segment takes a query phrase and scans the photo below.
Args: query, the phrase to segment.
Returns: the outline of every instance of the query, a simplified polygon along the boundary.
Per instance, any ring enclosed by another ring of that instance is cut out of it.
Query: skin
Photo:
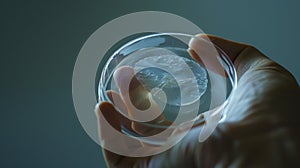
[[[197,133],[202,126],[201,124],[193,127],[187,136],[179,143],[170,149],[157,155],[147,157],[137,158],[122,156],[118,155],[106,150],[103,151],[108,167],[299,167],[300,149],[300,114],[297,106],[300,102],[300,91],[298,83],[295,79],[288,71],[278,64],[271,60],[255,48],[251,46],[208,35],[207,37],[227,54],[234,63],[238,77],[238,85],[228,105],[227,111],[228,115],[225,122],[219,124],[210,137],[204,143],[199,143]],[[120,130],[120,125],[125,123],[135,131],[144,134],[149,131],[140,126],[123,119],[109,102],[104,102],[96,106],[100,127],[101,123],[100,112],[114,128]],[[196,50],[197,45],[191,44],[189,47]],[[106,138],[102,134],[101,138]]]

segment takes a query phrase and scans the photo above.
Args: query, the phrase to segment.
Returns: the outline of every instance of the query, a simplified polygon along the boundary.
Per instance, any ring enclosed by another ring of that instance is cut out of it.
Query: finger
[[[116,117],[123,126],[124,127],[128,130],[139,135],[144,136],[149,136],[154,135],[164,130],[165,129],[159,128],[153,128],[144,124],[138,122],[132,121],[131,120],[127,118],[127,111],[126,106],[119,94],[114,91],[111,91],[111,90],[107,92],[107,94],[110,99],[115,104],[117,101],[120,106],[116,107],[119,109],[118,112],[115,113]],[[166,125],[166,126],[171,124],[170,122],[166,121],[166,120],[162,115],[152,121],[148,122],[147,123],[147,124],[151,124],[153,125],[158,123],[158,121],[161,121],[160,125]],[[120,115],[121,112],[124,115]],[[114,109],[114,111],[117,111],[117,110]]]
[[[201,37],[209,40],[214,44],[219,47],[228,55],[232,62],[234,62],[238,55],[240,55],[241,52],[248,47],[250,46],[242,43],[232,41],[215,36],[211,35],[201,35]]]
[[[162,122],[158,124],[168,126],[166,125],[171,125],[171,123],[167,122],[162,116],[152,121],[145,123],[141,123],[133,121],[132,121],[125,116],[124,115],[127,111],[125,104],[119,94],[114,91],[110,90],[111,91],[107,91],[107,96],[111,99],[113,103],[117,102],[121,102],[123,105],[120,107],[116,107],[111,104],[107,102],[103,102],[103,106],[107,107],[106,103],[108,103],[110,109],[106,110],[107,111],[112,111],[109,113],[114,113],[113,115],[115,116],[113,120],[113,118],[105,117],[107,115],[104,115],[104,116],[106,120],[110,119],[114,121],[114,120],[118,120],[119,121],[119,125],[121,125],[122,132],[124,132],[124,131],[128,134],[136,136],[143,136],[141,137],[147,136],[151,136],[161,132],[166,129],[162,128],[154,128],[148,124],[153,125],[157,124],[158,120],[161,120]],[[125,111],[126,112],[121,112],[121,110]],[[141,142],[141,144],[143,144],[144,145],[145,144]]]
[[[217,74],[224,76],[226,76],[226,74],[222,65],[219,58],[220,56],[220,54],[216,47],[215,47],[213,43],[212,43],[208,40],[204,38],[205,37],[201,35],[197,35],[191,39],[189,43],[189,47],[188,51],[190,54],[197,62],[208,70],[209,70]]]
[[[114,147],[119,148],[123,148],[117,150],[119,151],[123,150],[124,151],[131,147],[134,149],[138,149],[138,148],[142,147],[142,143],[139,141],[131,139],[130,140],[121,136],[117,132],[121,133],[122,125],[124,125],[124,123],[128,123],[128,122],[125,117],[118,112],[111,103],[107,102],[102,102],[101,104],[96,107],[97,114],[99,127],[99,132],[103,149],[104,154],[107,164],[112,167],[116,167],[117,166],[121,164],[119,163],[124,163],[123,167],[124,166],[131,165],[135,162],[136,159],[127,157],[114,153],[106,149],[111,149]]]
[[[226,52],[224,53],[228,56],[231,61],[234,61],[237,56],[246,48],[249,46],[244,44],[243,44],[223,39],[215,36],[203,34],[199,34],[192,38],[189,44],[189,50],[188,50],[190,54],[198,63],[206,68],[206,69],[211,71],[219,75],[227,77],[228,76],[226,72],[225,72],[221,61],[220,60],[222,55],[225,55],[221,52]]]
[[[133,130],[139,134],[144,136],[148,136],[156,134],[164,130],[164,128],[155,128],[151,126],[157,124],[167,126],[171,124],[171,122],[167,121],[162,112],[162,108],[158,106],[156,102],[153,100],[150,92],[144,88],[143,84],[136,78],[135,73],[133,68],[129,67],[120,67],[114,74],[114,79],[120,91],[120,96],[124,103],[128,111],[128,116],[132,121],[132,126]]]
[[[128,111],[126,107],[126,105],[119,94],[114,91],[111,90],[106,92],[109,98],[113,103],[113,104],[117,105],[118,110],[119,108],[118,112],[116,112],[117,117],[115,118],[119,119],[120,122],[127,130],[142,136],[149,136],[151,131],[154,135],[155,132],[157,132],[161,130],[156,130],[154,133],[149,127],[149,126],[144,125],[134,121],[131,121],[129,117],[128,119]],[[136,91],[135,92],[137,94],[141,94]],[[139,87],[141,86],[135,86],[135,88]],[[121,112],[124,116],[120,115]],[[131,116],[134,114],[130,113]],[[144,90],[140,91],[143,92],[143,91]],[[161,116],[160,119],[162,119]],[[158,120],[157,118],[156,121]]]
[[[99,132],[99,136],[102,142],[106,140],[109,141],[115,138],[116,137],[112,137],[111,134],[108,133],[107,127],[105,127],[104,123],[107,121],[109,121],[111,125],[115,130],[120,131],[121,131],[121,129],[119,121],[114,118],[114,116],[113,112],[111,114],[110,111],[113,111],[115,110],[110,106],[108,102],[104,102],[106,103],[102,103],[96,106],[96,113],[98,118]],[[106,150],[106,146],[103,146],[103,150],[106,162],[107,162],[107,165],[112,165],[118,162],[121,158],[122,157],[118,155],[113,153],[108,150]]]
[[[199,39],[196,38],[190,42],[190,47],[192,50],[191,52],[194,59],[202,59],[199,61],[201,64],[206,63],[206,68],[210,69],[219,74],[223,73],[222,69],[217,68],[221,66],[216,59],[216,55],[217,49],[214,49],[214,46],[209,43],[208,40],[214,44],[227,54],[228,56],[234,64],[239,79],[247,70],[267,66],[276,67],[277,70],[285,74],[294,79],[294,77],[285,69],[279,65],[272,61],[257,49],[249,45],[229,40],[218,37],[212,35],[201,34],[195,36],[201,38]],[[203,50],[205,52],[203,55]]]
[[[221,48],[228,56],[234,64],[234,65],[236,69],[238,79],[250,68],[254,68],[254,67],[259,65],[260,64],[256,64],[262,60],[266,60],[268,58],[267,57],[263,55],[263,54],[253,47],[249,45],[236,42],[221,38],[216,36],[210,35],[206,35],[206,39],[207,38],[213,43],[217,46]]]
[[[125,148],[125,150],[131,147],[136,150],[142,149],[144,145],[150,146],[154,146],[156,145],[146,144],[136,139],[131,139],[129,140],[125,138],[124,139],[117,134],[114,133],[114,130],[108,129],[111,128],[107,126],[103,126],[107,121],[116,131],[121,131],[122,127],[124,121],[129,121],[121,114],[120,114],[112,104],[108,102],[102,102],[101,104],[97,105],[96,109],[98,118],[99,118],[100,134],[101,139],[104,140],[103,149],[104,154],[106,162],[109,167],[132,167],[139,166],[143,165],[144,166],[148,164],[150,157],[146,157],[140,158],[123,156],[112,152],[105,147],[112,146],[116,146],[120,148]],[[117,93],[109,91],[108,94],[110,96]]]
[[[203,114],[204,115],[203,118],[205,118],[205,121],[199,134],[198,140],[200,143],[205,141],[213,132],[217,126],[222,116],[222,112],[219,111],[223,109],[222,108],[218,108],[216,109],[215,109]]]
[[[140,82],[135,76],[135,73],[133,68],[128,66],[123,66],[125,67],[119,67],[114,74],[114,79],[119,89],[121,96],[125,102],[128,106],[129,110],[134,110],[128,105],[132,104],[135,108],[142,110],[148,109],[150,106],[149,95],[149,91],[146,90]]]
[[[122,124],[130,123],[131,122],[118,112],[115,108],[111,103],[107,102],[102,102],[98,107],[97,114],[98,120],[99,118],[100,128],[100,137],[102,138],[106,138],[110,135],[111,135],[106,129],[106,127],[101,127],[101,124],[104,123],[108,123],[116,130],[120,132],[121,132],[121,128]]]
[[[116,91],[110,90],[106,92],[108,97],[112,102],[114,105],[118,105],[116,106],[118,109],[118,111],[126,117],[128,116],[128,111],[126,107],[126,105],[119,94]]]

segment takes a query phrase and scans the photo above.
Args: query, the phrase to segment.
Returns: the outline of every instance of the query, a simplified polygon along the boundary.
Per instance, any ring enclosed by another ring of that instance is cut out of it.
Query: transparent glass
[[[140,37],[127,43],[113,53],[103,66],[98,89],[99,99],[100,102],[108,101],[113,104],[116,110],[127,120],[132,124],[122,124],[122,132],[135,138],[154,137],[152,136],[168,130],[164,137],[168,137],[174,134],[174,131],[188,123],[192,123],[192,126],[204,124],[211,118],[217,115],[221,116],[213,121],[218,123],[223,121],[226,117],[224,110],[231,95],[236,86],[236,74],[234,66],[228,56],[217,46],[210,42],[208,38],[204,35],[191,35],[179,33],[161,33],[159,34],[152,34]],[[165,141],[170,138],[156,138],[151,138],[146,140],[150,142]]]

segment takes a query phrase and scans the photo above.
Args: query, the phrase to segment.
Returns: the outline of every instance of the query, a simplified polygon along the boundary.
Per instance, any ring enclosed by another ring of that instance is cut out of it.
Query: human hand
[[[300,135],[299,113],[297,113],[296,106],[300,99],[299,87],[295,79],[288,71],[265,56],[255,48],[251,46],[230,41],[213,36],[208,36],[212,42],[221,48],[230,58],[234,63],[238,77],[238,85],[228,104],[226,121],[219,124],[211,136],[204,143],[198,143],[198,133],[202,126],[193,127],[181,142],[165,152],[156,155],[141,158],[121,156],[104,149],[104,154],[108,167],[214,167],[218,166],[223,167],[282,167],[299,165],[298,160],[300,153]],[[123,118],[112,105],[107,102],[103,102],[97,106],[98,117],[101,113],[113,127],[120,131],[120,124],[127,125],[137,132],[144,134],[149,131],[138,125],[133,124]],[[108,135],[101,134],[101,138],[105,139]],[[198,46],[191,44],[192,49]],[[99,116],[99,123],[101,128],[101,119]],[[147,102],[146,98],[143,102]]]

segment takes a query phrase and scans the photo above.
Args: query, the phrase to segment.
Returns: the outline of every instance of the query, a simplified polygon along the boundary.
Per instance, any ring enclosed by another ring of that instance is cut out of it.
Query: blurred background
[[[1,59],[0,64],[1,74],[0,91],[1,95],[0,150],[0,167],[6,168],[28,167],[33,168],[37,167],[50,168],[93,168],[106,167],[103,158],[100,147],[90,139],[81,126],[76,116],[72,100],[72,71],[79,51],[89,36],[102,25],[113,19],[128,13],[146,10],[164,11],[176,14],[186,18],[195,23],[207,33],[238,41],[252,44],[293,73],[300,82],[300,59],[298,41],[300,37],[299,9],[300,1],[293,0],[267,0],[263,1],[255,0],[230,0],[226,1],[208,0],[180,1],[182,2],[153,0],[143,2],[138,0],[126,1],[107,0],[75,1],[63,1],[53,0],[49,1],[37,0],[3,0],[0,7],[1,27]]]

